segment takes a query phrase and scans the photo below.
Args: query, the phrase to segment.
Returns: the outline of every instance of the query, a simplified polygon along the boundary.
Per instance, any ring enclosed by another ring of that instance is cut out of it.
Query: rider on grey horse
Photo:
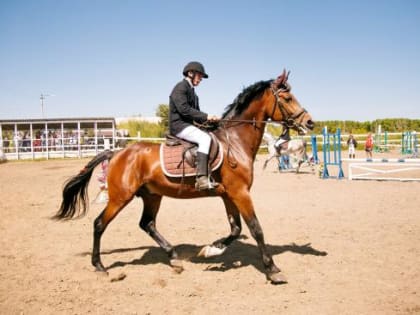
[[[289,132],[289,128],[287,126],[283,126],[283,131],[282,133],[276,141],[274,145],[275,149],[280,153],[282,145],[285,143],[286,143],[291,140]]]

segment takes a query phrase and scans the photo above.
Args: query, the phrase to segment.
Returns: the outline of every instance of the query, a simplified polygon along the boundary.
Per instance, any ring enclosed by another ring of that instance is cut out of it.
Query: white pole
[[[41,114],[42,112],[41,118],[44,119],[44,101],[43,103],[44,99],[44,95],[42,93],[40,97],[41,109]]]
[[[40,97],[41,109],[42,115],[42,119],[46,118],[44,116],[44,99],[46,99],[46,97],[51,96],[56,96],[53,94],[43,94],[41,93]]]

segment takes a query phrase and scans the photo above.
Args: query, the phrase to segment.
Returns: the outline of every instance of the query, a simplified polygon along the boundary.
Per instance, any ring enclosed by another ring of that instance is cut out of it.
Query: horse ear
[[[286,70],[284,67],[283,72],[281,76],[283,79],[286,78]]]
[[[287,81],[286,73],[286,69],[284,69],[282,74],[281,75],[277,77],[277,79],[273,82],[276,88],[279,88],[283,83]]]
[[[286,69],[284,67],[283,72],[279,78],[280,79],[279,82],[280,80],[278,87],[279,87],[287,81],[286,73]]]

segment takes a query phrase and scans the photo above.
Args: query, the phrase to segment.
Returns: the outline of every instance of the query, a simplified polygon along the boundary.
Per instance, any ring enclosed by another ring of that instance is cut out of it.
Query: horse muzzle
[[[315,125],[315,123],[311,120],[307,120],[304,124],[300,124],[297,126],[297,130],[299,135],[306,135],[308,130],[313,130]]]

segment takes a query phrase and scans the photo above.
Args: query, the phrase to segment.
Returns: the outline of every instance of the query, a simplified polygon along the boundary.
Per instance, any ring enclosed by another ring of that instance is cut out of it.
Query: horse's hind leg
[[[215,241],[211,246],[209,245],[206,246],[200,251],[199,256],[210,257],[214,256],[221,255],[230,244],[239,237],[242,229],[241,221],[239,212],[237,208],[233,202],[227,197],[223,197],[223,201],[225,205],[226,211],[231,229],[231,233],[225,238]]]
[[[98,271],[107,272],[101,261],[100,254],[100,249],[101,237],[104,232],[106,228],[109,224],[121,210],[129,201],[116,203],[114,201],[110,200],[105,208],[98,217],[94,220],[94,238],[92,256],[92,264],[96,269]]]
[[[174,270],[178,272],[182,272],[183,270],[182,262],[178,258],[178,256],[174,248],[158,231],[156,227],[156,217],[158,213],[161,204],[162,196],[158,195],[146,194],[142,194],[141,196],[143,200],[144,207],[142,216],[139,223],[140,228],[152,237],[163,250],[167,253],[170,260],[170,263]]]
[[[299,160],[298,163],[296,170],[296,173],[299,173],[300,168],[303,162],[303,160]]]

